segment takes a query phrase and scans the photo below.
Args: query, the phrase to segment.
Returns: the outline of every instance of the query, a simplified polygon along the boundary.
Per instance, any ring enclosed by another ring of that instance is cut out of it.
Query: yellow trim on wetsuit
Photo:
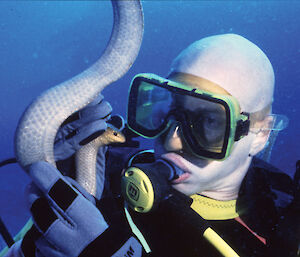
[[[193,200],[193,202],[191,206],[191,208],[195,211],[202,217],[207,220],[222,220],[233,219],[239,216],[239,215],[236,210],[236,200],[224,201],[220,201],[209,198],[201,195],[195,194],[190,196]]]
[[[239,217],[239,215],[236,210],[236,200],[224,201],[220,201],[209,198],[198,194],[195,194],[190,196],[193,200],[191,207],[196,212],[202,217],[207,220],[222,220],[233,219]],[[223,256],[228,257],[240,257],[210,226],[205,231],[203,235]]]

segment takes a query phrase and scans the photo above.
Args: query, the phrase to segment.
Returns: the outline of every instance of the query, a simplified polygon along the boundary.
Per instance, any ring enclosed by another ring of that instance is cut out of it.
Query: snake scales
[[[60,126],[70,115],[84,107],[94,100],[99,93],[106,87],[118,79],[126,73],[133,63],[139,51],[143,34],[143,16],[141,4],[139,0],[124,0],[116,1],[112,0],[114,19],[113,27],[110,39],[104,51],[99,59],[90,67],[78,75],[62,83],[47,90],[34,100],[27,108],[20,119],[15,135],[15,153],[19,164],[26,170],[28,166],[37,161],[46,161],[56,166],[54,158],[54,142],[56,134]],[[94,190],[90,185],[82,182],[89,193],[93,194]],[[95,172],[95,163],[89,163],[90,172]],[[109,143],[100,139],[98,146]],[[104,138],[112,131],[109,131],[101,137]],[[121,137],[116,137],[117,142]],[[115,137],[110,137],[113,141]]]

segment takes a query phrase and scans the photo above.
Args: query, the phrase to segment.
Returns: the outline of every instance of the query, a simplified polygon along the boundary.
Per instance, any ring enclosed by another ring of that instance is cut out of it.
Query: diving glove
[[[24,257],[83,257],[110,256],[114,257],[121,256],[125,256],[129,250],[133,257],[141,256],[142,248],[140,244],[132,235],[127,222],[122,215],[113,220],[112,217],[104,217],[94,203],[93,197],[77,184],[63,176],[58,170],[48,163],[44,162],[38,162],[31,165],[29,169],[29,174],[34,182],[28,187],[28,199],[34,223],[31,229],[27,232],[22,241],[21,248]]]
[[[111,117],[112,107],[108,102],[103,100],[103,96],[99,95],[96,99],[87,106],[81,110],[77,112],[72,115],[63,123],[58,132],[55,139],[54,149],[55,161],[63,160],[67,159],[77,151],[81,146],[86,144],[93,140],[93,135],[99,135],[106,130],[107,126],[107,122]]]
[[[28,188],[28,197],[30,208],[34,222],[33,226],[27,233],[23,239],[21,248],[25,257],[42,256],[69,257],[74,256],[80,256],[80,254],[89,244],[106,230],[108,226],[102,215],[91,200],[90,196],[84,189],[77,185],[79,190],[75,189],[59,171],[51,165],[45,162],[37,162],[30,166],[29,174],[34,182]]]

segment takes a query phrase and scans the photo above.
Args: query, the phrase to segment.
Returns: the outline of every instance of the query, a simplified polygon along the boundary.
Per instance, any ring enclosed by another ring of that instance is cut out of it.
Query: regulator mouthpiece
[[[150,163],[136,163],[126,169],[121,180],[121,185],[123,197],[124,197],[130,207],[137,212],[146,213],[156,208],[159,203],[163,200],[167,199],[172,194],[172,190],[170,181],[177,177],[176,167],[166,161],[162,159],[159,159],[154,162]]]

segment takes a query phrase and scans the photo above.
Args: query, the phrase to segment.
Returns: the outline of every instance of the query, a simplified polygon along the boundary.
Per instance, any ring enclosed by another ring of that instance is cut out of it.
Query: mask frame
[[[207,91],[195,88],[149,73],[144,73],[140,74],[137,74],[133,79],[130,86],[127,110],[127,123],[129,128],[135,133],[145,138],[153,139],[158,137],[168,130],[169,127],[175,122],[181,123],[181,128],[183,139],[192,154],[198,157],[207,159],[222,160],[226,159],[232,151],[234,142],[239,140],[243,137],[248,134],[250,124],[249,113],[240,113],[240,108],[237,99],[230,95],[225,95],[217,94]],[[143,122],[136,122],[139,117],[139,113],[147,111],[145,109],[141,109],[139,101],[139,95],[146,90],[152,91],[152,87],[159,87],[168,91],[173,94],[177,95],[190,96],[198,98],[205,101],[215,103],[223,107],[226,115],[226,120],[223,144],[220,151],[218,152],[209,151],[199,144],[195,137],[190,124],[184,118],[180,118],[179,115],[172,114],[172,118],[166,116],[165,119],[160,126],[154,129],[141,125]]]

